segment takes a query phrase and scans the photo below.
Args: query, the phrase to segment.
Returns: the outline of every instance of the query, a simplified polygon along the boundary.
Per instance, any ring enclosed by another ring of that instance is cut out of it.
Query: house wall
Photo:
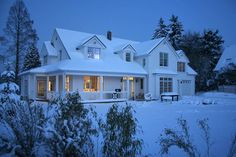
[[[177,63],[179,59],[175,51],[172,47],[168,42],[162,42],[147,55],[136,57],[135,56],[135,61],[141,65],[142,67],[143,65],[143,61],[144,57],[146,60],[146,64],[143,68],[148,72],[147,84],[148,88],[148,92],[152,93],[153,97],[155,98],[159,98],[160,96],[160,77],[169,77],[173,79],[173,92],[175,92],[179,93],[179,86],[180,88],[178,81],[185,80],[190,80],[191,82],[191,89],[189,95],[193,95],[195,92],[195,76],[193,75],[188,75],[186,72],[180,73],[177,72]],[[168,53],[168,65],[169,66],[165,67],[160,66],[160,52]],[[177,75],[165,74],[157,74],[153,73],[158,69],[160,69],[164,71],[167,70],[178,73]],[[186,63],[187,65],[187,61],[186,59]]]
[[[115,91],[115,89],[122,89],[121,82],[121,78],[119,77],[105,77],[103,78],[104,86],[104,91]]]
[[[58,52],[57,61],[60,61],[60,50],[62,53],[62,60],[69,59],[69,57],[65,48],[63,45],[62,41],[61,40],[56,31],[54,31],[51,41],[53,43],[54,47],[57,51]]]
[[[84,83],[83,76],[79,75],[74,75],[72,76],[73,78],[73,91],[76,91],[83,92],[83,87]]]
[[[195,75],[189,75],[185,73],[178,73],[178,75],[176,79],[177,79],[177,84],[179,88],[178,89],[178,93],[181,95],[185,95],[187,94],[184,94],[183,90],[186,90],[183,88],[183,84],[181,84],[181,81],[187,81],[185,80],[190,81],[191,81],[189,88],[191,89],[187,89],[189,92],[187,95],[194,95],[195,93]]]

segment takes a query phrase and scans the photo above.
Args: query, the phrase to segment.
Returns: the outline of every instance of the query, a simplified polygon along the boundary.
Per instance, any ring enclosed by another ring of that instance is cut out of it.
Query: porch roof
[[[146,75],[147,73],[138,63],[132,62],[120,62],[112,59],[108,60],[94,60],[86,59],[88,60],[82,59],[76,59],[72,60],[64,60],[57,63],[43,66],[26,71],[21,73],[20,75],[21,75],[29,73],[43,73],[48,74],[46,73],[60,72],[89,73],[102,73],[115,74],[136,75]]]

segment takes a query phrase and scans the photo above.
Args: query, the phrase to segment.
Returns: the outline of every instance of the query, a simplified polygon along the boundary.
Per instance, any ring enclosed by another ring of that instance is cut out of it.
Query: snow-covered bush
[[[17,103],[13,103],[5,102],[0,105],[1,119],[0,131],[1,130],[9,130],[9,133],[7,137],[3,135],[4,136],[0,136],[0,140],[1,144],[0,145],[5,144],[8,143],[8,147],[4,149],[0,148],[0,154],[10,153],[11,152],[14,153],[19,156],[31,156],[35,155],[35,150],[40,146],[43,141],[42,140],[41,127],[42,129],[45,122],[43,111],[41,106],[36,104],[28,104],[27,102],[19,101],[15,102]],[[12,152],[12,150],[15,150],[15,152]]]
[[[103,155],[106,157],[114,157],[118,156],[125,157],[134,157],[140,154],[141,154],[142,146],[143,141],[139,138],[135,137],[138,131],[137,124],[137,120],[133,115],[135,111],[133,109],[131,105],[126,104],[126,106],[124,107],[120,107],[116,104],[113,104],[111,108],[109,110],[107,114],[107,116],[106,123],[102,125],[104,129],[103,132],[104,139],[103,148]]]
[[[165,128],[164,132],[165,133],[160,135],[160,140],[161,152],[160,150],[161,155],[168,154],[171,147],[175,146],[180,149],[181,149],[190,157],[200,157],[201,155],[196,147],[193,143],[193,139],[191,138],[190,129],[186,120],[182,119],[182,117],[180,118],[178,118],[177,122],[178,124],[181,129],[179,131],[174,129],[166,128]],[[210,129],[207,122],[208,121],[207,119],[203,119],[198,121],[198,125],[201,130],[203,134],[203,138],[206,143],[206,152],[204,156],[209,157],[210,157],[210,147],[212,143],[211,144],[210,137]]]
[[[53,156],[71,156],[90,157],[94,156],[94,145],[92,137],[98,134],[98,132],[92,120],[93,120],[94,112],[89,109],[84,107],[84,106],[81,102],[80,96],[78,92],[70,93],[63,99],[57,99],[57,101],[53,101],[50,106],[55,109],[56,114],[51,122],[51,125],[48,126],[46,130],[47,142],[51,150]]]
[[[15,103],[20,100],[19,91],[19,87],[18,85],[14,83],[15,74],[14,72],[10,70],[10,66],[9,63],[6,67],[6,71],[5,71],[1,73],[1,77],[2,83],[0,85],[0,102],[3,103],[7,101],[10,102]]]

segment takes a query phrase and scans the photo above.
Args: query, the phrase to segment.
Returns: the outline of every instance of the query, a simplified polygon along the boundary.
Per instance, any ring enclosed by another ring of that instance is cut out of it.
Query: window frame
[[[125,61],[127,62],[131,62],[131,52],[126,52],[125,55]],[[127,54],[128,56],[129,59],[127,61]]]
[[[160,94],[167,92],[173,92],[173,78],[167,77],[160,77],[159,82],[160,80]]]
[[[87,58],[90,59],[95,59],[99,60],[101,57],[101,48],[93,47],[88,47],[87,52]]]
[[[159,54],[159,66],[162,67],[168,67],[168,63],[169,59],[168,54],[169,53],[161,52]]]
[[[185,69],[186,65],[185,67],[185,62],[177,62],[177,71],[180,72],[185,72],[186,68]]]
[[[142,61],[142,66],[145,67],[146,65],[146,59],[144,57]]]
[[[48,63],[48,58],[46,54],[43,58],[44,64],[45,65],[49,64]]]
[[[98,92],[100,89],[100,77],[98,76],[84,76],[83,79],[84,83],[83,84],[83,92]]]

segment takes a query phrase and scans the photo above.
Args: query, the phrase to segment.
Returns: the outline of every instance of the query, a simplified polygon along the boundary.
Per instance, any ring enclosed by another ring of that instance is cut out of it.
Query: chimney
[[[107,38],[108,40],[112,40],[112,32],[111,31],[107,31]]]

